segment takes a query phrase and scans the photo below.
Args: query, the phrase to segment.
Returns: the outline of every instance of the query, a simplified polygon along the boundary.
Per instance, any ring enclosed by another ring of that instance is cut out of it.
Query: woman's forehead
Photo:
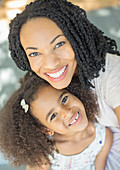
[[[56,23],[56,22],[50,19],[51,18],[43,17],[37,17],[29,19],[26,23],[24,23],[21,29],[25,27],[32,26],[36,25],[34,26],[44,27],[48,27],[46,28],[50,29],[50,27],[58,27],[60,29]]]
[[[59,35],[64,35],[62,31],[57,25],[56,23],[49,19],[45,18],[36,18],[31,20],[22,26],[24,27],[21,28],[20,35],[20,39],[21,43],[28,43],[26,44],[31,43],[31,44],[35,43],[36,44],[37,42],[36,41],[38,40],[38,45],[41,39],[42,43],[44,42],[48,42],[47,41],[51,42],[53,39],[54,38]],[[32,42],[31,40],[32,38]]]

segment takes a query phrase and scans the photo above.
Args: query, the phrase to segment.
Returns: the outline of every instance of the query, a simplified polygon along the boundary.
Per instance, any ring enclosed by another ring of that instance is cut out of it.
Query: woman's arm
[[[102,149],[97,156],[95,162],[95,170],[104,170],[105,168],[106,163],[108,154],[111,148],[113,141],[113,136],[111,130],[108,128],[106,128],[106,134],[105,141],[104,145]]]
[[[50,170],[50,165],[42,165],[41,167],[37,167],[31,168],[28,166],[27,165],[26,170]]]
[[[120,106],[119,106],[115,108],[115,113],[116,113],[119,125],[120,125]]]

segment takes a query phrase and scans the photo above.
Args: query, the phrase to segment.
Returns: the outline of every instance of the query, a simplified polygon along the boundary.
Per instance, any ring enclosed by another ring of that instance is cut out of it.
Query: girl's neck
[[[66,156],[71,155],[75,155],[80,153],[84,150],[94,141],[96,133],[95,132],[95,128],[93,123],[91,122],[89,122],[87,127],[86,128],[83,133],[77,133],[71,136],[69,135],[61,135],[55,134],[54,138],[53,139],[55,142],[56,149],[57,149],[59,153]]]
[[[78,140],[78,142],[83,139],[87,138],[90,134],[93,134],[94,130],[94,124],[90,121],[89,121],[87,126],[83,131],[71,132],[68,134],[61,134],[55,133],[53,137],[53,140],[56,142],[60,141],[60,142],[64,141],[65,142],[77,142]]]

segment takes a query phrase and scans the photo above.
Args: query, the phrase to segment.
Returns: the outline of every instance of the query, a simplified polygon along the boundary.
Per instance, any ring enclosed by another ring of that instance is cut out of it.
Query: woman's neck
[[[76,67],[74,74],[76,76],[78,76],[78,67]]]

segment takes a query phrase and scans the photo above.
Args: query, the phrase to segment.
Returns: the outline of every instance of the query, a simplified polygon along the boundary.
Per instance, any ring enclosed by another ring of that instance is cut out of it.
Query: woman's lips
[[[78,112],[74,114],[70,121],[69,126],[71,126],[78,125],[81,121],[82,117],[80,113],[80,111],[78,111]]]
[[[64,79],[67,73],[68,67],[68,65],[64,66],[56,71],[52,72],[46,73],[45,74],[48,78],[50,81],[55,82],[60,81]]]

